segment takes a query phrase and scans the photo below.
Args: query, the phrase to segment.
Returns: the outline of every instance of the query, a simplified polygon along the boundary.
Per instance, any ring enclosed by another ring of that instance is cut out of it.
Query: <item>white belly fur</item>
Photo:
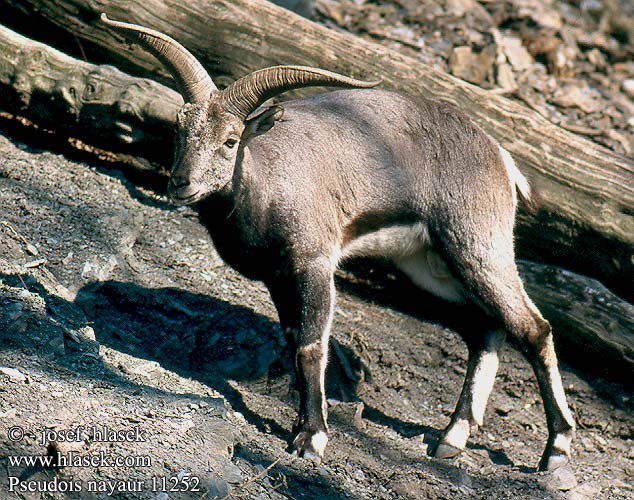
[[[352,241],[342,249],[341,259],[352,257],[381,257],[391,259],[399,269],[407,275],[415,285],[433,294],[449,301],[458,302],[464,302],[463,289],[459,282],[452,276],[444,260],[432,248],[428,230],[424,224],[418,223],[411,225],[404,225],[394,226],[364,235]]]

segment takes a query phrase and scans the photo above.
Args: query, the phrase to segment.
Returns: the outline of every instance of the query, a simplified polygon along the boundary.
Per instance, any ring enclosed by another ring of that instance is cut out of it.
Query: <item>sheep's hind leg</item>
[[[412,255],[398,259],[395,264],[419,287],[455,304],[455,307],[463,310],[459,315],[467,318],[446,318],[449,326],[457,329],[467,343],[469,350],[469,358],[467,371],[461,394],[449,425],[445,430],[435,452],[436,458],[449,458],[458,455],[466,446],[469,436],[482,425],[485,408],[493,386],[498,367],[498,351],[505,338],[505,331],[490,328],[491,318],[472,309],[473,305],[464,305],[464,288],[453,276],[444,260],[431,248],[422,248]]]
[[[571,445],[575,431],[575,422],[567,404],[554,347],[552,331],[549,323],[542,316],[525,292],[519,277],[515,274],[515,292],[506,302],[506,306],[499,309],[508,332],[517,340],[523,353],[530,363],[536,376],[543,402],[548,428],[548,440],[537,470],[552,470],[568,463],[570,459]]]
[[[544,406],[548,429],[548,440],[538,466],[538,470],[551,470],[570,462],[571,444],[574,437],[575,423],[567,404],[558,366],[550,324],[542,316],[525,292],[515,266],[510,264],[508,269],[494,278],[480,281],[480,297],[491,309],[496,311],[507,332],[517,340],[522,351],[530,363],[536,376]]]
[[[453,267],[461,276],[463,282],[469,284],[467,292],[486,313],[500,321],[507,333],[517,340],[522,351],[532,366],[538,382],[544,406],[549,435],[546,447],[538,466],[539,470],[549,470],[559,467],[569,461],[575,426],[574,420],[567,404],[559,371],[554,347],[551,327],[526,294],[513,257],[512,238],[498,237],[496,241],[497,253],[481,252],[487,248],[473,247],[469,248],[461,244],[455,244],[444,254],[453,261]]]
[[[493,387],[499,363],[498,358],[498,352],[505,339],[505,332],[501,330],[491,330],[482,338],[469,341],[469,357],[467,371],[461,393],[450,423],[443,433],[434,455],[437,458],[449,458],[457,456],[466,446],[468,439],[483,423],[484,412]]]
[[[524,353],[531,364],[537,379],[542,397],[547,420],[549,435],[547,443],[538,466],[538,470],[552,470],[568,463],[570,459],[572,441],[575,433],[575,422],[567,404],[554,347],[552,331],[549,323],[541,315],[530,299],[524,294],[529,309],[533,314],[534,320],[538,327],[537,333],[531,332],[520,337]]]

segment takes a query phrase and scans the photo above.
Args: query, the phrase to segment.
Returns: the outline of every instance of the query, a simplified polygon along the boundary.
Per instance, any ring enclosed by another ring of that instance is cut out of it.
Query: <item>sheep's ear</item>
[[[245,123],[245,129],[243,133],[243,138],[264,133],[272,128],[276,122],[282,119],[284,112],[283,106],[275,105],[266,109],[254,116],[247,119]]]

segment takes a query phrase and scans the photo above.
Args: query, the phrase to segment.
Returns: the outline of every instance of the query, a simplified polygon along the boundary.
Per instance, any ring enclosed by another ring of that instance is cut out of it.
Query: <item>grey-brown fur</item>
[[[295,357],[300,394],[300,409],[291,448],[301,455],[322,458],[327,437],[323,379],[335,295],[333,274],[341,259],[356,255],[380,255],[392,259],[416,284],[451,301],[471,303],[485,313],[487,321],[474,325],[475,340],[470,341],[469,369],[456,411],[438,446],[435,456],[452,457],[464,449],[469,433],[482,424],[482,416],[497,370],[497,353],[505,332],[517,339],[536,372],[546,411],[550,436],[539,468],[554,468],[568,461],[574,425],[563,394],[550,328],[525,293],[514,262],[513,229],[516,206],[515,189],[528,190],[525,180],[499,145],[461,113],[442,101],[409,97],[382,90],[341,90],[268,108],[244,120],[245,111],[254,111],[264,98],[289,88],[329,82],[351,88],[371,85],[302,67],[280,67],[260,73],[257,78],[245,77],[229,90],[198,93],[188,87],[182,93],[193,96],[179,114],[178,148],[169,187],[173,199],[185,203],[198,203],[201,222],[208,228],[220,255],[232,266],[252,279],[263,280],[269,289]],[[119,23],[129,32],[149,30]],[[249,91],[242,102],[239,94]]]

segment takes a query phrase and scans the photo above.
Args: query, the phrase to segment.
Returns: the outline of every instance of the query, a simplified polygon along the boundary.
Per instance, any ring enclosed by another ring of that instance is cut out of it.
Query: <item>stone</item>
[[[600,50],[594,48],[588,52],[587,55],[588,60],[596,67],[600,69],[607,67],[607,59]]]
[[[552,98],[553,103],[566,108],[572,107],[576,107],[587,113],[593,113],[601,110],[605,108],[605,102],[598,91],[586,85],[582,85],[570,83],[557,90]]]
[[[209,498],[227,498],[231,492],[231,488],[227,482],[213,473],[208,473],[208,478],[205,482],[206,489],[209,493]]]
[[[552,490],[567,491],[571,490],[577,486],[577,480],[573,471],[570,465],[565,465],[544,473],[544,482],[548,488]]]
[[[479,85],[484,84],[492,73],[495,54],[493,50],[486,48],[481,53],[476,53],[468,46],[455,47],[452,52],[449,62],[449,67],[452,74],[457,77],[472,83]]]
[[[161,367],[159,363],[155,361],[148,361],[146,362],[142,362],[131,367],[130,373],[143,376],[150,376],[153,372],[157,370]]]
[[[500,35],[498,42],[500,45],[503,52],[506,56],[509,62],[515,71],[522,71],[527,69],[532,66],[534,62],[533,58],[526,48],[522,44],[521,40],[518,38]]]
[[[566,496],[566,500],[593,500],[602,497],[602,489],[600,484],[596,481],[590,481],[579,485],[569,491]]]
[[[512,90],[517,89],[517,83],[515,79],[511,66],[505,62],[497,65],[497,76],[496,80],[499,87],[506,90]]]
[[[547,55],[547,58],[549,62],[549,69],[552,74],[559,78],[564,78],[573,77],[576,72],[575,65],[576,51],[570,47],[561,45],[557,49],[557,50]]]
[[[622,83],[622,88],[625,93],[630,97],[634,99],[634,79],[625,79]]]
[[[6,367],[0,367],[0,371],[4,374],[11,380],[14,382],[21,383],[26,382],[27,378],[23,373],[18,370],[14,368]]]

